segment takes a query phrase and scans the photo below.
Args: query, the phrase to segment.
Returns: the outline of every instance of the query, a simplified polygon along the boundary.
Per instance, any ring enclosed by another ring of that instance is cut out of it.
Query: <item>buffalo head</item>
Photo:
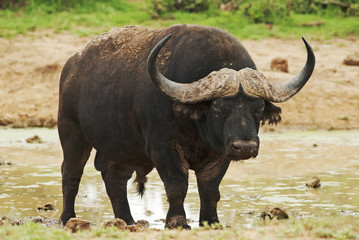
[[[157,57],[161,49],[166,43],[172,35],[168,35],[161,40],[152,50],[147,61],[147,70],[152,81],[159,90],[177,103],[177,109],[187,112],[192,112],[191,118],[197,122],[197,126],[202,139],[206,142],[218,153],[232,159],[246,159],[257,156],[259,147],[258,129],[261,123],[277,124],[281,119],[280,114],[282,110],[271,102],[277,103],[286,101],[299,92],[309,79],[314,69],[315,63],[315,57],[311,47],[307,41],[302,37],[307,50],[307,60],[303,69],[294,77],[286,81],[279,83],[270,82],[266,80],[265,76],[256,70],[249,68],[240,69],[239,72],[233,69],[223,68],[217,71],[214,71],[205,77],[192,83],[178,83],[164,77],[157,67],[156,62]],[[201,109],[200,114],[197,106],[205,103],[206,107]]]

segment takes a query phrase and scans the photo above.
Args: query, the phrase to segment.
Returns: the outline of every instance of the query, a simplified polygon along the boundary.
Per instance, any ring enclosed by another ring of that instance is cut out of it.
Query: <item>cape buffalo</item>
[[[315,64],[315,57],[309,44],[303,38],[308,56],[304,67],[299,74],[282,83],[267,82],[263,75],[256,70],[256,66],[243,46],[231,35],[223,31],[212,27],[185,25],[177,25],[166,28],[154,29],[131,26],[107,32],[90,41],[83,49],[75,53],[66,63],[61,74],[58,119],[58,129],[63,151],[62,175],[63,209],[61,219],[64,224],[75,215],[74,204],[83,170],[92,148],[96,148],[95,165],[96,169],[101,172],[107,192],[112,204],[115,217],[123,219],[128,224],[134,224],[127,198],[127,182],[135,171],[139,194],[143,194],[147,175],[152,169],[156,168],[164,184],[169,204],[169,208],[166,219],[166,228],[189,228],[183,205],[188,186],[188,172],[190,168],[195,171],[200,199],[200,225],[205,221],[210,224],[219,222],[217,214],[217,203],[220,198],[219,185],[231,161],[256,157],[259,149],[258,131],[261,123],[277,124],[280,120],[281,109],[271,103],[286,101],[298,92],[310,78]]]

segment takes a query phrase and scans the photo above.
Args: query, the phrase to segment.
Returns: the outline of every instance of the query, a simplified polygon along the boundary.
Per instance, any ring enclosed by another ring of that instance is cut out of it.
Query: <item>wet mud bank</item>
[[[69,57],[88,42],[90,38],[82,38],[65,33],[49,35],[39,32],[33,32],[34,36],[19,36],[11,40],[0,38],[0,92],[1,96],[0,109],[0,126],[23,127],[55,127],[57,119],[59,81],[61,70]],[[359,129],[359,92],[354,90],[359,88],[359,76],[358,65],[346,65],[343,60],[353,62],[354,58],[349,56],[358,56],[358,37],[351,37],[347,39],[333,39],[320,41],[308,38],[314,50],[317,60],[317,65],[311,78],[305,87],[301,90],[299,94],[289,101],[279,105],[283,111],[283,125],[289,127],[297,126],[308,129]],[[281,39],[241,40],[241,42],[251,55],[259,71],[263,73],[270,81],[284,81],[295,75],[301,69],[306,57],[301,40],[297,39]],[[285,71],[275,69],[270,65],[275,58],[285,59],[288,65]]]

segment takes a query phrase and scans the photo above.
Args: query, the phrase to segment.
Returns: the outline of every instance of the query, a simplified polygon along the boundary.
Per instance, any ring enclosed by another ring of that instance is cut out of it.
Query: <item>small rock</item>
[[[37,135],[34,136],[26,139],[27,144],[28,143],[42,143],[42,142],[41,138]]]
[[[52,211],[56,210],[55,206],[53,204],[49,203],[46,204],[42,207],[38,207],[38,209],[36,210],[41,211]]]
[[[80,231],[85,230],[91,230],[90,222],[82,220],[78,218],[72,218],[70,219],[69,219],[65,226],[65,228],[70,230],[74,233],[80,230]]]
[[[267,216],[272,220],[273,218],[280,219],[288,219],[289,217],[288,213],[286,209],[281,207],[268,207],[262,212],[261,213],[260,218],[264,220]]]
[[[288,67],[288,63],[287,59],[278,58],[274,58],[271,62],[270,68],[273,70],[275,70],[287,73],[289,72]]]
[[[104,228],[106,228],[113,227],[113,226],[119,229],[120,230],[126,230],[127,226],[126,222],[123,220],[119,218],[115,218],[115,219],[110,220],[104,223]]]
[[[311,179],[306,182],[306,186],[312,188],[317,188],[321,186],[320,179],[318,177],[314,176]]]

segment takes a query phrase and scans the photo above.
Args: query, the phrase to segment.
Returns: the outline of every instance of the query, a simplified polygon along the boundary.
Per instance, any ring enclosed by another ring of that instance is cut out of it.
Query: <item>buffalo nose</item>
[[[252,153],[256,152],[258,148],[258,144],[257,141],[253,140],[246,141],[242,140],[235,140],[232,144],[232,146],[235,150],[240,152],[242,151]]]

